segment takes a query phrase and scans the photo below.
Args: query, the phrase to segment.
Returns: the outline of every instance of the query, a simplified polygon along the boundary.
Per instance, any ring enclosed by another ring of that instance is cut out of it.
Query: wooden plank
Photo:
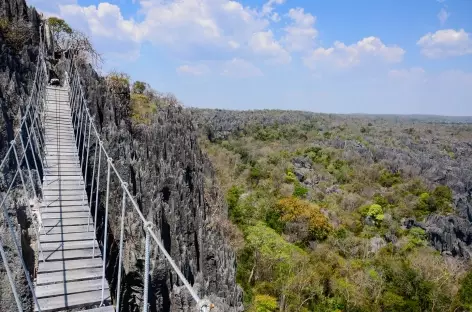
[[[41,243],[54,242],[77,241],[86,240],[91,240],[95,238],[93,232],[82,232],[80,233],[76,233],[56,234],[52,234],[46,235],[41,233],[40,237],[40,241]]]
[[[83,191],[83,181],[82,183],[78,183],[74,181],[62,181],[61,183],[57,183],[45,184],[43,186],[43,193],[47,192],[48,191],[56,191],[60,190],[67,191]],[[63,183],[65,182],[73,182],[71,183]]]
[[[46,285],[38,285],[35,290],[36,298],[42,298],[56,296],[67,294],[71,294],[90,291],[101,290],[102,286],[101,279],[91,279],[93,280],[75,281],[63,283],[59,283]],[[108,289],[108,283],[105,283],[105,289]]]
[[[91,219],[91,222],[89,226],[85,225],[79,225],[51,227],[43,227],[40,233],[44,233],[48,235],[59,234],[63,234],[80,233],[87,232],[87,230],[92,233],[91,237],[93,237],[94,225]]]
[[[80,169],[80,167],[76,162],[68,163],[64,163],[60,162],[62,163],[50,164],[48,165],[50,166],[45,167],[45,170],[58,170],[62,169],[63,170],[67,170]]]
[[[88,218],[89,215],[88,208],[87,211],[71,212],[46,212],[42,212],[42,220],[51,219],[59,219],[78,218]]]
[[[85,192],[84,191],[83,187],[79,187],[79,185],[77,189],[70,190],[70,189],[53,190],[47,189],[43,189],[43,195],[50,196],[56,196],[63,195],[61,196],[74,195],[81,195]]]
[[[48,182],[54,182],[59,180],[63,182],[67,182],[67,181],[71,182],[72,181],[76,181],[78,184],[80,180],[82,184],[83,182],[83,178],[80,176],[66,176],[62,177],[54,176],[44,176],[43,179],[43,183]]]
[[[40,208],[40,209],[44,219],[44,215],[46,214],[53,213],[65,213],[82,212],[86,211],[88,215],[88,206],[58,206],[56,207]]]
[[[70,202],[80,202],[79,204],[75,203],[74,205],[82,205],[87,206],[88,201],[88,197],[86,193],[85,196],[81,194],[82,195],[65,195],[59,196],[55,195],[43,196],[43,199],[46,207],[65,205],[70,205]]]
[[[96,249],[97,248],[99,247],[97,241],[95,240],[89,240],[87,241],[75,241],[65,242],[45,243],[41,243],[41,247],[43,251],[43,252],[48,251],[74,250],[84,249],[88,249],[93,248],[94,244]]]
[[[110,305],[111,306],[107,306],[96,308],[86,310],[82,310],[82,312],[115,312],[115,308],[114,307]]]
[[[64,162],[65,163],[73,163],[78,161],[78,154],[77,152],[73,153],[64,153],[58,152],[54,150],[50,150],[52,151],[47,151],[46,156],[46,160],[45,158],[46,163],[53,162],[60,163]]]
[[[50,176],[61,176],[65,177],[70,176],[78,176],[82,177],[82,172],[78,170],[72,171],[55,171],[49,170],[51,171],[47,171],[46,175],[47,174]]]
[[[50,272],[65,271],[78,269],[91,268],[95,268],[102,267],[103,262],[99,256],[94,258],[87,259],[71,260],[60,261],[46,262],[38,262],[38,272],[45,273]]]
[[[54,179],[56,180],[50,179],[52,180],[43,181],[43,190],[50,189],[57,189],[59,188],[64,189],[68,189],[79,188],[83,189],[83,184],[84,184],[83,180],[74,180]]]
[[[42,285],[61,282],[68,281],[73,281],[90,279],[101,278],[102,276],[102,268],[86,268],[82,269],[72,270],[66,271],[52,272],[44,273],[38,272],[36,280],[36,285]],[[60,260],[58,266],[60,266],[61,261]]]
[[[97,305],[101,302],[101,290],[97,291],[93,291],[85,292],[63,296],[59,296],[47,298],[38,299],[39,304],[41,308],[41,311],[47,312],[49,311],[68,310],[86,305],[88,306]],[[109,290],[105,289],[105,303],[109,304],[111,301]],[[35,306],[35,312],[37,309]]]
[[[42,220],[43,227],[44,226],[51,226],[78,225],[85,225],[89,222],[88,218],[76,218],[72,219],[65,219],[61,220],[53,219]],[[92,219],[91,215],[89,219]]]
[[[45,202],[43,202],[41,206],[42,211],[46,211],[48,208],[52,207],[71,206],[88,206],[88,202],[87,200],[81,201],[83,200],[71,201],[66,201],[52,200],[52,199]]]
[[[78,250],[63,250],[55,252],[51,251],[45,251],[42,253],[40,252],[38,257],[39,261],[43,261],[43,256],[46,261],[68,260],[75,259],[81,259],[92,258],[93,253],[92,249],[82,249]],[[95,256],[101,257],[100,249],[95,249]]]

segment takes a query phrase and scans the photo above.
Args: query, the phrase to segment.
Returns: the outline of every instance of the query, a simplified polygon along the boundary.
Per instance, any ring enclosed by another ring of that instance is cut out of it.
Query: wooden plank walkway
[[[46,91],[45,124],[44,123],[47,152],[44,163],[46,167],[43,179],[43,202],[40,208],[43,227],[40,237],[40,242],[43,252],[38,255],[39,262],[35,284],[35,292],[38,299],[41,311],[70,311],[109,312],[114,311],[111,301],[107,280],[105,283],[105,307],[99,307],[101,300],[102,259],[100,250],[93,231],[94,227],[93,220],[89,208],[87,195],[84,195],[84,181],[78,159],[78,152],[75,142],[69,100],[68,89],[48,87]],[[93,255],[93,246],[95,250]]]

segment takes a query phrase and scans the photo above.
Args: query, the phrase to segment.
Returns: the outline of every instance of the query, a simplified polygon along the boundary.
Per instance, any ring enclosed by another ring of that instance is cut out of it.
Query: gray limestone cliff
[[[198,146],[196,131],[189,116],[183,108],[173,105],[159,108],[148,125],[134,124],[131,119],[130,98],[129,88],[108,85],[105,78],[99,77],[89,66],[82,66],[81,71],[82,81],[90,109],[110,157],[134,196],[144,217],[155,225],[165,248],[201,297],[208,297],[216,306],[215,311],[242,311],[242,291],[235,281],[236,271],[235,254],[227,244],[218,223],[227,217],[227,208],[224,203],[214,204],[219,196],[211,164]],[[138,311],[141,305],[143,285],[144,239],[143,224],[128,201],[125,223],[124,280],[122,308],[126,311]],[[195,303],[156,245],[152,243],[151,283],[150,299],[152,311],[193,311]],[[118,260],[118,252],[122,191],[116,178],[112,174],[109,219],[110,233],[108,246],[111,250],[107,263],[107,275],[113,291],[115,292]],[[100,186],[100,207],[98,213],[99,238],[103,236],[104,217],[103,213],[104,197],[106,184],[102,182]],[[92,144],[89,161],[92,162],[96,144]],[[106,182],[106,170],[102,169],[100,180]]]
[[[24,106],[32,87],[35,73],[39,42],[40,17],[34,9],[28,7],[23,0],[0,0],[0,105],[1,109],[0,124],[0,158],[3,159],[14,136],[14,132],[19,126],[18,109]],[[31,220],[28,216],[25,206],[14,199],[22,197],[21,189],[15,189],[10,197],[5,203],[6,210],[0,212],[0,235],[8,260],[8,264],[14,278],[19,296],[25,309],[32,309],[31,294],[27,286],[26,279],[20,263],[14,240],[15,238],[21,246],[23,257],[30,272],[34,272],[34,253],[31,247],[35,238],[32,232]],[[0,311],[15,311],[17,308],[4,267],[4,263],[0,260]],[[0,174],[0,200],[4,198],[6,191],[16,169],[16,163],[10,159],[5,164]],[[6,222],[5,215],[11,220],[11,232]]]

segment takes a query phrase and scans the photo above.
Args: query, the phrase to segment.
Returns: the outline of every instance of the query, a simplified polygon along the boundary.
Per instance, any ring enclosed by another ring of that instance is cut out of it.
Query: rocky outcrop
[[[154,224],[166,249],[201,297],[209,297],[216,305],[216,311],[242,311],[242,291],[235,282],[236,270],[235,255],[226,243],[219,225],[219,220],[226,217],[227,212],[225,204],[213,205],[215,193],[213,171],[209,162],[198,146],[196,131],[190,118],[183,108],[175,106],[160,107],[148,126],[131,122],[130,98],[129,89],[125,86],[111,85],[87,65],[81,68],[82,81],[90,109],[110,157],[114,160],[114,164],[135,198],[143,216]],[[144,249],[144,235],[143,224],[132,206],[128,203],[125,221],[124,282],[122,289],[122,308],[126,311],[140,311],[142,304]],[[156,245],[152,243],[151,284],[150,297],[151,311],[193,311],[195,303]],[[122,191],[118,180],[112,173],[109,215],[109,224],[107,274],[113,294],[116,290],[116,279],[118,268],[118,252]],[[103,237],[105,192],[106,188],[106,166],[101,169],[100,198],[98,217],[98,237]],[[96,145],[92,145],[90,157],[94,155]]]
[[[264,127],[275,128],[281,125],[294,125],[305,130],[316,132],[324,139],[313,142],[306,142],[307,146],[340,150],[343,160],[367,165],[378,163],[392,172],[399,172],[407,178],[420,177],[428,186],[447,185],[453,192],[455,210],[453,216],[441,216],[433,215],[419,223],[424,227],[433,246],[442,252],[461,257],[469,257],[472,243],[469,235],[472,219],[472,147],[470,140],[470,125],[461,124],[471,122],[470,118],[460,118],[421,116],[391,116],[333,115],[304,112],[271,110],[249,111],[231,111],[193,108],[191,112],[193,119],[203,135],[213,142],[227,139],[232,135],[237,136],[248,132],[252,135]],[[302,157],[297,157],[292,160],[294,173],[299,181],[305,186],[317,190],[317,185],[320,179],[317,175],[317,170],[310,164],[310,160]],[[335,192],[337,186],[321,190],[325,193]],[[350,129],[345,131],[339,129]]]
[[[39,29],[40,17],[34,9],[28,7],[24,0],[0,0],[0,18],[2,25],[0,32],[0,105],[1,109],[0,124],[0,159],[4,158],[10,143],[14,136],[14,130],[18,129],[19,121],[18,110],[25,104],[33,84],[39,45]],[[20,259],[14,241],[14,237],[21,246],[23,257],[30,272],[34,272],[34,253],[31,248],[32,240],[36,238],[31,231],[31,221],[25,207],[19,204],[25,200],[14,200],[20,198],[22,189],[11,193],[4,206],[7,211],[0,211],[0,238],[7,254],[8,264],[13,274],[19,296],[23,304],[23,308],[27,311],[32,309],[31,293],[28,288],[24,272],[21,266]],[[17,309],[10,285],[2,262],[0,266],[0,311],[13,311]],[[16,166],[15,161],[7,161],[1,172],[0,199],[4,198],[7,185],[12,181]],[[17,30],[17,24],[22,26],[21,41],[7,31]],[[11,232],[4,217],[6,214],[11,221]]]

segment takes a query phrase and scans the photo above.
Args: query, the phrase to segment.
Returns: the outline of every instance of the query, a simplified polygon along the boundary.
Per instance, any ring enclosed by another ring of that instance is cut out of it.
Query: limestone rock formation
[[[307,125],[311,131],[317,131],[328,140],[306,142],[306,146],[341,149],[345,161],[353,160],[368,165],[378,162],[393,172],[401,171],[406,176],[419,177],[430,186],[446,185],[452,189],[455,209],[454,214],[447,216],[432,215],[422,222],[414,221],[412,225],[421,225],[428,235],[431,245],[443,253],[469,258],[472,250],[472,161],[470,157],[472,153],[472,145],[461,133],[460,123],[471,123],[470,117],[398,116],[390,116],[334,115],[305,112],[272,110],[242,111],[203,109],[194,108],[190,110],[195,123],[203,135],[213,142],[225,140],[231,135],[244,135],[245,131],[251,132],[280,125]],[[330,131],[335,131],[339,127],[350,127],[361,128],[366,132],[374,120],[376,124],[376,135],[365,135],[362,141],[330,137]],[[305,185],[314,189],[316,169],[308,167],[307,160],[296,158],[292,160],[297,179]],[[393,137],[399,144],[394,146],[380,136]],[[433,131],[435,125],[441,125],[442,137],[438,137]],[[422,127],[427,136],[419,136],[414,130]],[[336,191],[335,186],[322,190],[326,193]],[[456,122],[455,128],[447,126],[447,122]],[[469,128],[464,124],[464,131]],[[445,153],[445,146],[450,150]]]
[[[0,159],[4,158],[19,122],[18,113],[20,107],[24,107],[33,83],[38,52],[40,17],[34,9],[28,7],[23,0],[0,0],[0,20],[2,25],[0,31],[0,105],[2,113],[0,117]],[[34,253],[30,246],[35,237],[30,228],[31,222],[25,209],[20,203],[24,201],[14,201],[22,196],[21,189],[13,192],[5,203],[6,211],[0,211],[0,236],[8,258],[8,264],[16,283],[18,293],[25,309],[32,309],[32,298],[26,282],[25,275],[20,263],[14,239],[21,245],[23,257],[30,271],[34,273]],[[17,311],[16,305],[9,282],[7,278],[3,263],[0,263],[0,311]],[[0,197],[3,201],[8,184],[12,181],[16,165],[15,161],[8,161],[2,169],[0,187]],[[8,215],[11,221],[12,235],[7,224],[4,212]]]
[[[219,220],[226,218],[227,209],[224,203],[213,205],[213,197],[218,196],[211,165],[198,146],[196,131],[190,118],[183,108],[171,105],[159,108],[149,125],[135,124],[131,121],[130,92],[128,88],[109,84],[90,67],[84,65],[81,69],[82,81],[90,109],[110,157],[134,196],[144,217],[154,223],[166,249],[201,297],[209,297],[215,304],[218,311],[242,311],[242,292],[235,280],[236,270],[235,255],[226,243],[219,225]],[[143,285],[144,239],[143,223],[129,204],[125,220],[124,285],[122,292],[122,309],[129,311],[139,311],[141,305]],[[155,245],[152,243],[151,288],[150,298],[152,310],[163,311],[193,311],[195,303]],[[112,174],[109,217],[110,231],[108,246],[110,251],[107,263],[107,276],[115,292],[118,259],[118,241],[120,225],[119,221],[122,193],[116,178]],[[102,229],[104,224],[103,209],[99,209],[98,214],[99,238],[103,235]],[[106,183],[100,183],[100,204],[103,208]],[[100,180],[106,182],[106,171],[103,165]],[[95,146],[93,144],[89,159],[91,164]]]

